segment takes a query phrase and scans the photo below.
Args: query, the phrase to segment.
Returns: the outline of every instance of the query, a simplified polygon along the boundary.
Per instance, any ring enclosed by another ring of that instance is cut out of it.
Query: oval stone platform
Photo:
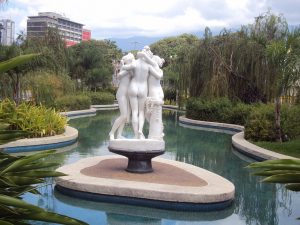
[[[100,156],[98,157],[86,158],[75,163],[61,167],[57,170],[68,175],[56,179],[57,190],[61,191],[62,193],[76,197],[97,201],[135,205],[166,209],[190,211],[209,211],[222,209],[229,206],[234,198],[234,193],[235,189],[233,184],[224,178],[218,175],[198,167],[188,164],[176,161],[159,158],[153,159],[153,173],[141,174],[129,173],[124,170],[127,164],[127,159],[119,156]]]

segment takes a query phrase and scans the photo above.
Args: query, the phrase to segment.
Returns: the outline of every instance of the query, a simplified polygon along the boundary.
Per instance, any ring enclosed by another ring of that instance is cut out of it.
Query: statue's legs
[[[132,125],[134,133],[134,138],[138,139],[139,138],[138,131],[138,117],[139,113],[138,106],[138,99],[139,98],[135,97],[130,96],[130,98],[129,96],[130,104],[132,112]]]
[[[125,124],[127,120],[128,108],[127,98],[125,97],[120,97],[122,98],[118,98],[119,107],[120,111],[120,115],[115,121],[109,134],[110,140],[113,140],[114,138],[114,134],[118,128],[117,137],[118,138],[122,138],[122,132]]]
[[[143,133],[143,129],[145,118],[145,105],[146,97],[140,97],[138,100],[139,111],[138,114],[138,127],[139,139],[145,139],[145,137]]]

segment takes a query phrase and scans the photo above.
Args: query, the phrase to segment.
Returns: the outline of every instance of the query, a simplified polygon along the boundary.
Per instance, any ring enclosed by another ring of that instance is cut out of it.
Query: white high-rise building
[[[14,21],[7,19],[3,19],[1,20],[0,21],[0,33],[1,33],[0,37],[0,41],[2,45],[6,45],[8,46],[13,44],[14,40],[15,29],[15,25]]]

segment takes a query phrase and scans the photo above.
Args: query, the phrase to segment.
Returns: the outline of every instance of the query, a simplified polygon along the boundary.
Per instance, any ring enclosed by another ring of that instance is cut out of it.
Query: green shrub
[[[275,111],[274,113],[275,108],[274,104],[270,104],[266,105],[262,104],[252,110],[245,127],[245,135],[246,139],[249,139],[255,141],[276,141],[275,124]],[[293,139],[300,136],[300,106],[298,105],[288,106],[290,105],[283,105],[281,108],[281,119],[282,139],[284,140]]]
[[[282,107],[281,116],[281,122],[282,130],[284,135],[284,139],[293,139],[300,136],[300,106],[299,104],[291,106],[285,105]]]
[[[232,124],[234,124],[245,125],[248,118],[250,114],[252,109],[255,106],[246,104],[239,102],[237,104],[236,102],[230,110],[229,108],[228,115],[228,119],[227,121]]]
[[[91,100],[91,104],[95,105],[99,105],[112,104],[114,103],[115,97],[112,93],[108,92],[90,92],[89,95]]]
[[[74,92],[75,88],[75,84],[67,74],[56,74],[52,72],[42,71],[38,71],[36,72],[27,74],[23,79],[22,83],[24,91],[29,91],[32,95],[33,101],[37,104],[41,104],[45,105],[49,107],[53,107],[55,99]]]
[[[251,112],[250,116],[249,116],[245,126],[245,138],[248,139],[255,141],[272,141],[276,140],[275,123],[275,121],[274,106],[270,104],[266,105],[265,104],[261,104],[254,108]]]
[[[166,88],[168,89],[164,89],[164,99],[171,102],[176,102],[176,90],[174,89]]]
[[[228,123],[237,124],[241,124],[241,125],[245,124],[247,118],[250,112],[251,106],[249,105],[238,102],[236,103],[232,102],[227,98],[218,98],[211,100],[195,98],[187,100],[187,110],[186,114],[188,118],[199,120]]]
[[[67,124],[67,119],[56,112],[53,109],[47,108],[41,105],[39,106],[34,106],[26,103],[22,103],[18,106],[12,101],[5,99],[0,104],[0,120],[11,125],[11,130],[20,130],[28,132],[28,137],[39,137],[50,136],[59,134],[63,133],[65,129],[65,125]]]
[[[89,96],[81,94],[79,95],[69,95],[58,98],[55,101],[55,107],[57,110],[66,111],[78,110],[89,109],[91,104],[91,100]]]

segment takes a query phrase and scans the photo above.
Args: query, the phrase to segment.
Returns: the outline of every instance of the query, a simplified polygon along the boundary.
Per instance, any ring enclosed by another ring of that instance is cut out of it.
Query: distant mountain
[[[156,42],[161,39],[166,38],[164,37],[145,37],[138,36],[134,37],[128,38],[121,39],[123,38],[109,38],[110,40],[115,41],[117,45],[123,52],[127,52],[131,50],[140,50],[146,45],[150,45],[155,42]]]
[[[146,45],[150,45],[160,40],[172,36],[156,37],[150,37],[134,36],[136,37],[124,38],[107,38],[110,40],[115,41],[117,45],[123,52],[127,52],[131,50],[140,50]],[[197,31],[199,32],[195,32],[191,33],[201,38],[202,38],[204,33],[203,31]],[[212,34],[215,35],[217,35],[219,31],[212,30]],[[172,35],[175,36],[179,36],[180,34],[176,35]]]

